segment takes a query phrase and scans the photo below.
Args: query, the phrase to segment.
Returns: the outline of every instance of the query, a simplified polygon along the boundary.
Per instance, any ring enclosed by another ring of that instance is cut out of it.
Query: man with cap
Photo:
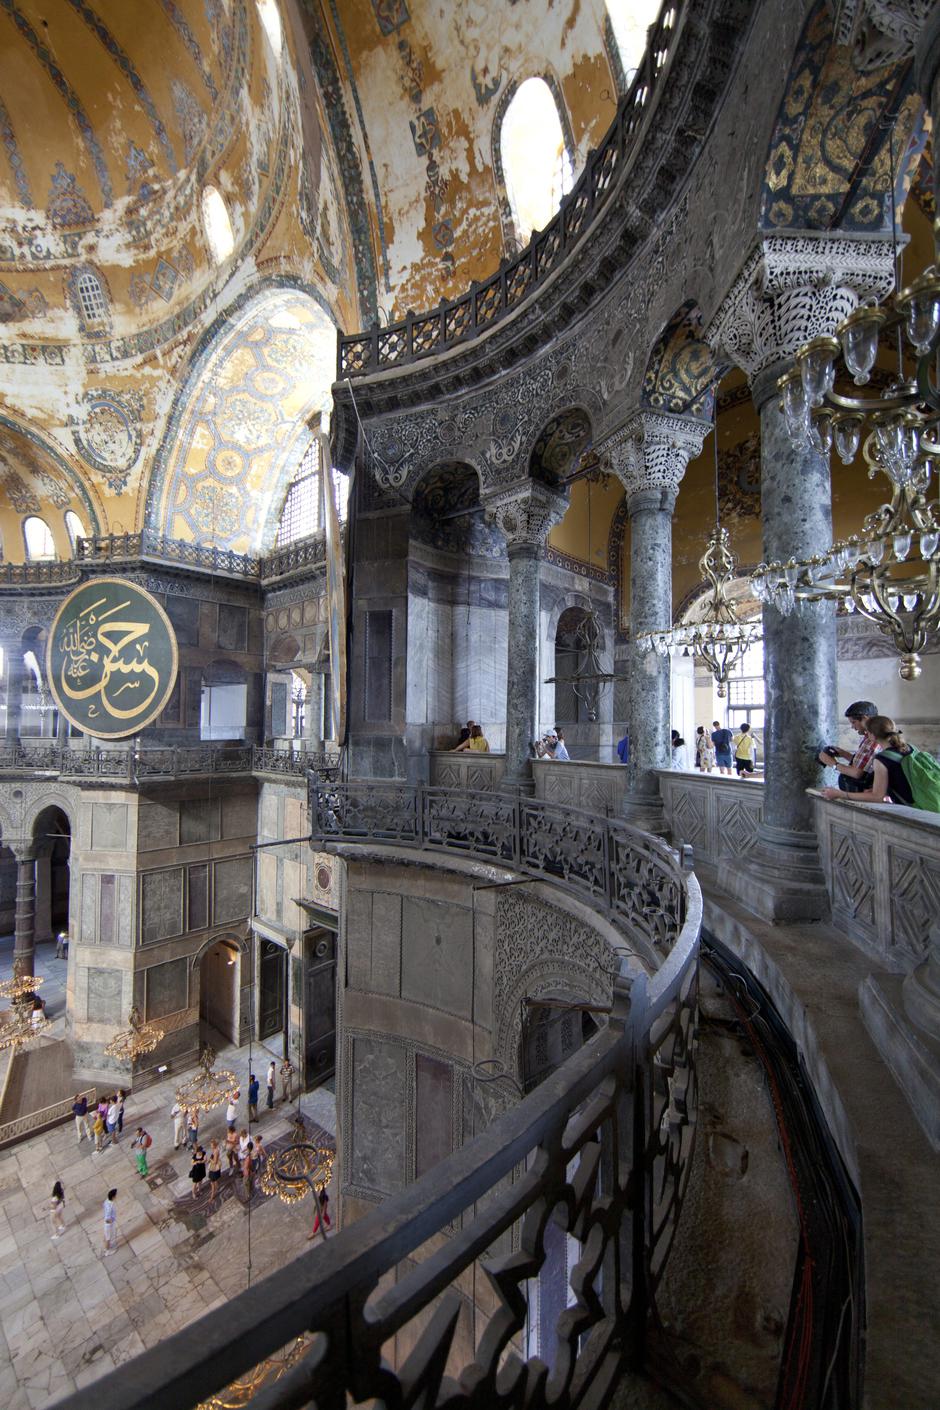
[[[861,738],[858,746],[854,752],[835,746],[829,747],[818,754],[819,762],[828,767],[835,767],[839,774],[838,785],[841,790],[848,792],[864,791],[871,787],[873,778],[872,759],[881,746],[868,731],[868,721],[879,714],[878,708],[873,702],[864,700],[851,703],[844,713],[851,727]]]

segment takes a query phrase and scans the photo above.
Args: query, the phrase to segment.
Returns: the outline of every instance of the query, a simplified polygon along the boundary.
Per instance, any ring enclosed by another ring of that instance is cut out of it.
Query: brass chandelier
[[[48,1034],[52,1026],[41,1007],[33,1007],[35,992],[44,981],[41,976],[22,975],[0,982],[0,997],[11,1000],[9,1008],[0,1013],[0,1050],[17,1049]]]
[[[800,602],[836,601],[845,612],[857,613],[874,623],[896,645],[901,679],[914,680],[921,674],[920,653],[940,621],[940,511],[934,476],[940,454],[940,276],[936,262],[907,287],[880,306],[866,302],[842,322],[834,337],[817,337],[798,350],[794,367],[778,380],[780,403],[792,445],[813,448],[829,456],[833,447],[844,465],[852,464],[860,447],[871,479],[882,473],[890,483],[890,498],[864,520],[861,531],[811,559],[761,564],[751,578],[756,597],[787,616]],[[896,340],[898,373],[881,392],[861,393],[852,389],[869,386],[883,338]]]
[[[104,1049],[106,1055],[120,1061],[133,1062],[137,1057],[153,1051],[164,1037],[164,1030],[151,1023],[144,1023],[137,1007],[131,1007],[128,1017],[129,1028],[117,1032]]]
[[[200,1069],[194,1077],[177,1089],[176,1100],[185,1111],[210,1110],[231,1100],[238,1089],[235,1073],[225,1068],[212,1069],[216,1054],[211,1047],[205,1047],[200,1060]]]

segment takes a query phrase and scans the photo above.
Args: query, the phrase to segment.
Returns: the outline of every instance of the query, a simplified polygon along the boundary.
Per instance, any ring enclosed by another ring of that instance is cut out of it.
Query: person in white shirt
[[[556,727],[555,734],[556,740],[554,750],[552,756],[555,761],[570,761],[570,756],[565,745],[563,733],[561,729]]]
[[[177,1150],[186,1143],[186,1111],[177,1101],[171,1109],[170,1114],[174,1124],[173,1136],[174,1142],[174,1149]]]
[[[240,1092],[237,1088],[232,1094],[226,1110],[226,1121],[227,1125],[235,1124],[237,1120],[237,1104],[240,1097]]]
[[[108,1256],[114,1251],[116,1240],[116,1201],[117,1189],[113,1188],[108,1191],[107,1197],[103,1204],[104,1236],[104,1256]]]

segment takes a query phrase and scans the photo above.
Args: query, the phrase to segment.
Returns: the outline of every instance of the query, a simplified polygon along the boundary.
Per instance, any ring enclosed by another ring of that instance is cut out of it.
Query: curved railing
[[[533,237],[521,254],[503,263],[495,274],[454,300],[443,301],[437,309],[415,314],[381,329],[376,323],[369,330],[338,337],[337,380],[359,377],[426,358],[478,334],[506,317],[556,270],[578,244],[609,199],[639,131],[654,104],[683,26],[689,0],[666,0],[649,31],[645,56],[600,146],[590,153],[584,171],[550,223]]]
[[[621,916],[625,950],[636,947],[635,921],[657,936],[667,958],[651,979],[620,962],[609,1025],[530,1094],[418,1180],[337,1234],[195,1323],[60,1404],[70,1410],[187,1410],[242,1378],[216,1405],[250,1403],[253,1410],[340,1410],[351,1402],[471,1410],[494,1406],[562,1410],[605,1403],[609,1388],[628,1364],[637,1365],[683,1202],[694,1139],[696,1100],[694,1051],[701,896],[694,877],[667,846],[616,821],[587,824],[568,810],[507,800],[503,811],[481,806],[480,796],[356,782],[313,795],[313,845],[372,843],[425,850],[443,848],[490,860],[496,857],[581,893]],[[548,1230],[553,1221],[580,1243],[582,1251],[557,1315],[542,1309],[538,1357],[527,1352],[529,1288],[548,1258]],[[470,1271],[479,1265],[485,1274],[485,1306],[469,1301]],[[394,1365],[390,1362],[398,1333],[412,1349]]]

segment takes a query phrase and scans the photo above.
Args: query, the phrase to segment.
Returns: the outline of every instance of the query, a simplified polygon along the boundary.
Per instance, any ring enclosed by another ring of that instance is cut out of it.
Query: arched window
[[[87,532],[79,516],[73,510],[67,510],[64,519],[71,543],[73,555],[77,552],[77,539],[88,537]]]
[[[80,274],[77,281],[77,291],[85,320],[89,323],[98,322],[107,317],[107,303],[100,280],[94,273],[87,271]]]
[[[318,440],[314,439],[307,448],[286,494],[276,537],[276,547],[281,547],[313,534],[323,527],[323,508],[320,492],[320,456]],[[348,478],[334,469],[332,473],[334,501],[340,523],[346,520],[348,489]]]
[[[203,227],[209,247],[215,262],[221,264],[227,259],[234,249],[234,235],[226,203],[223,197],[216,187],[209,185],[204,188],[201,201]]]
[[[256,0],[259,17],[266,33],[275,57],[280,57],[283,39],[282,29],[277,0]]]
[[[26,553],[27,559],[31,561],[55,559],[55,548],[52,534],[49,526],[44,519],[36,516],[31,516],[24,519],[23,529]]]
[[[499,135],[500,159],[517,242],[521,246],[527,244],[533,232],[543,229],[558,210],[563,196],[571,189],[573,182],[572,154],[565,139],[558,107],[551,89],[543,78],[533,77],[524,81],[515,92],[503,115]]]
[[[661,0],[606,0],[606,7],[624,73],[625,85],[629,86],[643,58],[647,45],[647,32],[660,10]]]

